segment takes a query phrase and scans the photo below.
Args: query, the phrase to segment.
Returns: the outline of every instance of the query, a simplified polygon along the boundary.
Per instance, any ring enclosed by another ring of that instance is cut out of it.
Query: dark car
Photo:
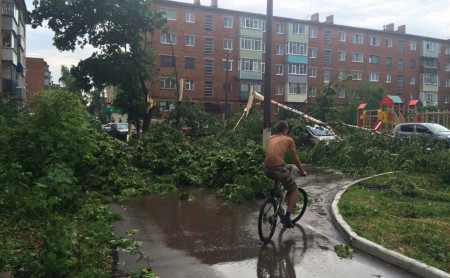
[[[446,141],[447,147],[450,145],[450,130],[443,126],[439,124],[433,123],[403,123],[405,124],[400,124],[395,127],[393,131],[393,134],[398,137],[404,137],[414,135],[418,135],[422,137],[425,143],[431,140],[435,142],[441,139]]]
[[[317,144],[321,141],[325,141],[327,143],[331,142],[337,138],[335,134],[330,130],[324,127],[323,127],[317,125],[313,126],[306,126],[307,135],[306,142],[307,145],[313,146]]]
[[[113,136],[117,138],[120,138],[125,139],[128,133],[128,123],[114,123],[111,125],[111,129],[109,133]],[[137,131],[134,125],[132,125],[132,134],[133,138],[135,135],[136,137]]]

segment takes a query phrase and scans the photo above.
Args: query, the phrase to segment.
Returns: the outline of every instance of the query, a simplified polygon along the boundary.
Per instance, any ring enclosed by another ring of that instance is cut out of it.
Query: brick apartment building
[[[51,79],[51,73],[48,65],[46,61],[42,58],[34,58],[26,57],[27,69],[27,98],[31,97],[32,95],[37,93],[43,90],[52,90],[53,86]]]
[[[24,0],[0,0],[2,8],[2,19],[0,23],[2,33],[1,64],[1,71],[2,81],[0,90],[9,94],[14,100],[23,101],[26,97],[26,88],[25,84],[26,76],[26,70],[25,53],[26,47],[25,43],[26,39],[26,24],[31,24],[27,11],[26,5]]]
[[[314,98],[321,94],[324,83],[334,83],[340,75],[355,75],[354,80],[348,82],[345,87],[338,92],[337,103],[345,103],[348,99],[348,91],[370,81],[382,85],[390,94],[400,96],[406,101],[419,99],[427,106],[437,106],[442,109],[450,109],[450,41],[407,34],[405,25],[394,31],[394,24],[388,24],[381,30],[375,30],[334,24],[332,15],[327,17],[324,22],[319,22],[319,14],[314,14],[309,21],[278,17],[273,17],[272,76],[272,99],[278,102],[298,106],[314,102]],[[225,101],[226,60],[228,54],[229,64],[228,80],[232,84],[228,97],[231,110],[236,111],[247,102],[251,85],[257,92],[263,92],[265,61],[266,16],[261,14],[217,8],[217,0],[212,0],[210,6],[202,5],[199,0],[193,0],[193,4],[164,0],[154,0],[154,9],[166,11],[169,29],[168,34],[163,34],[157,30],[152,38],[153,46],[158,56],[157,64],[160,68],[160,82],[151,86],[152,97],[159,102],[163,110],[171,110],[170,102],[175,99],[175,84],[167,77],[176,67],[180,77],[185,79],[185,96],[193,102],[204,106],[208,112],[224,113]]]

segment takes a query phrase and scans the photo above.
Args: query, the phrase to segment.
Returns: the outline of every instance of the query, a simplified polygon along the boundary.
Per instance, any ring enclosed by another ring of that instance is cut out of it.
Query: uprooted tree
[[[36,28],[46,22],[49,28],[55,32],[53,42],[59,51],[74,51],[76,47],[83,47],[91,44],[96,50],[90,57],[80,62],[76,67],[72,67],[71,72],[77,81],[77,85],[87,91],[94,87],[101,88],[109,85],[119,87],[123,95],[118,103],[120,109],[128,113],[131,119],[136,120],[140,117],[144,121],[143,131],[148,130],[153,106],[146,83],[152,81],[157,69],[155,62],[155,55],[150,46],[148,35],[165,26],[166,20],[163,13],[152,9],[152,0],[69,0],[65,1],[53,0],[34,0],[34,9],[31,14],[33,28]]]

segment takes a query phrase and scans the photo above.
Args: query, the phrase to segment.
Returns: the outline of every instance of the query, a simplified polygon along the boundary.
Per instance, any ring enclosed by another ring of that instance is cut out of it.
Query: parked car
[[[450,130],[443,126],[439,124],[433,123],[403,123],[405,124],[400,124],[395,127],[393,131],[393,134],[398,137],[404,137],[414,135],[418,135],[422,137],[425,143],[430,141],[435,142],[441,139],[446,141],[448,147],[450,144]]]
[[[110,123],[108,123],[101,126],[102,131],[109,133],[110,133],[111,129],[111,125],[115,123],[112,122]]]
[[[112,123],[111,125],[111,129],[110,134],[115,137],[125,139],[128,133],[128,123]],[[137,131],[134,125],[132,125],[132,136],[136,136],[137,135]]]
[[[337,137],[332,131],[326,128],[321,126],[316,125],[314,126],[306,126],[306,130],[307,134],[306,143],[308,145],[313,146],[317,144],[321,141],[326,141],[324,142],[328,143],[336,139]]]

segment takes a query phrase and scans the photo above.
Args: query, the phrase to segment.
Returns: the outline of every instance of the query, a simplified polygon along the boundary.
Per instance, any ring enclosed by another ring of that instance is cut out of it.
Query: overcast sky
[[[307,20],[316,12],[320,14],[320,21],[323,22],[328,15],[334,15],[334,24],[382,30],[383,26],[391,23],[395,23],[395,31],[399,25],[406,25],[406,33],[442,39],[450,39],[450,0],[363,0],[357,1],[351,0],[273,0],[273,14],[276,16]],[[93,48],[78,49],[74,52],[60,52],[52,45],[53,32],[45,28],[32,29],[31,26],[27,26],[27,57],[38,57],[43,58],[49,64],[54,83],[59,83],[61,65],[69,66],[78,64],[79,60],[89,57],[93,51]],[[218,6],[220,8],[266,14],[267,0],[218,0]],[[29,11],[33,10],[32,0],[25,0]],[[202,5],[210,6],[211,0],[200,0]],[[194,0],[178,0],[178,2],[194,3]]]

